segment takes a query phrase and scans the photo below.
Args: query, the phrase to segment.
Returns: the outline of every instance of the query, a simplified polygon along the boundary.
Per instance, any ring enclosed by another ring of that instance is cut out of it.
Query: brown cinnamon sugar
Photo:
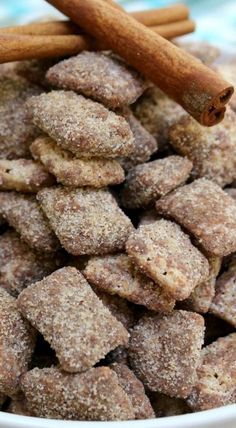
[[[215,295],[211,304],[210,308],[210,312],[216,316],[226,321],[231,324],[236,328],[236,271],[236,267],[234,267],[225,272],[217,279],[216,284],[215,291]]]

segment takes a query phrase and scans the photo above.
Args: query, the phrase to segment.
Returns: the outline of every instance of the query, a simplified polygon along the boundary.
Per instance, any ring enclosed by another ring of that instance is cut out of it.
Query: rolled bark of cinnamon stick
[[[180,36],[191,33],[195,30],[195,22],[191,20],[183,20],[185,21],[180,21],[161,25],[157,26],[150,27],[152,30],[161,36],[167,39],[171,39]]]
[[[201,62],[166,40],[128,15],[115,9],[101,0],[46,0],[70,18],[90,34],[104,43],[153,82],[169,96],[182,106],[187,112],[203,125],[210,126],[217,124],[224,118],[225,106],[233,94],[233,87],[215,72],[205,66]]]

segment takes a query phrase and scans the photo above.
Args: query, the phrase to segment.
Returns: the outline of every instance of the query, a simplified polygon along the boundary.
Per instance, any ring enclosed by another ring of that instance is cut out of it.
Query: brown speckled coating
[[[202,316],[197,313],[176,310],[167,315],[158,315],[151,317],[143,317],[134,328],[130,338],[129,351],[129,357],[131,365],[135,373],[138,377],[150,390],[160,392],[168,395],[172,397],[185,398],[189,395],[196,381],[196,370],[200,363],[200,352],[203,341],[204,333],[204,320]]]
[[[60,253],[46,254],[32,250],[27,244],[20,240],[19,236],[14,230],[9,230],[0,236],[0,287],[4,288],[12,295],[17,296],[24,288],[33,283],[40,280],[45,276],[48,275],[62,265],[63,259]]]
[[[121,183],[126,178],[120,163],[113,159],[93,158],[86,158],[76,159],[72,153],[62,149],[49,137],[40,137],[34,141],[30,148],[32,154],[35,159],[42,162],[42,163],[48,171],[56,177],[57,181],[65,186],[79,187],[89,186],[97,188]]]
[[[149,400],[145,392],[144,387],[142,383],[128,367],[127,365],[119,363],[113,363],[110,367],[117,375],[120,386],[123,388],[129,397],[132,403],[133,407],[135,411],[135,419],[147,419],[154,418],[155,415]]]
[[[200,252],[197,248],[193,246],[187,234],[184,233],[178,225],[172,222],[163,219],[147,225],[141,226],[130,235],[126,244],[126,248],[129,255],[141,270],[149,276],[162,287],[164,291],[177,300],[182,300],[187,298],[198,284],[207,278],[209,271],[209,265],[207,260]]]
[[[79,157],[89,157],[94,156],[114,158],[118,156],[129,155],[134,149],[133,135],[127,122],[123,117],[109,110],[100,104],[75,93],[71,91],[53,91],[30,99],[27,103],[29,113],[34,123],[52,138],[63,148],[72,152]]]
[[[225,272],[217,279],[216,284],[215,291],[215,295],[210,307],[210,312],[216,316],[226,321],[231,324],[236,328],[236,267],[234,267]]]
[[[194,40],[196,41],[186,42],[182,42],[178,43],[178,46],[197,58],[207,65],[211,65],[220,55],[220,49],[217,47],[206,42],[200,41],[198,41]]]
[[[8,294],[4,289],[0,288],[0,391],[8,396],[12,396],[19,392],[19,380],[21,375],[27,371],[35,345],[35,333],[28,323],[28,322],[23,319],[17,308],[16,301],[13,297]]]
[[[236,362],[235,358],[236,352],[236,333],[233,333],[225,337],[220,338],[202,350],[202,355],[203,361],[197,370],[198,376],[198,380],[188,400],[188,403],[194,411],[205,410],[235,403],[236,397]]]
[[[172,310],[175,304],[175,300],[168,295],[162,288],[140,272],[137,268],[131,261],[127,255],[123,254],[117,254],[91,258],[88,263],[84,271],[84,275],[90,283],[95,285],[100,289],[112,294],[117,294],[121,297],[129,300],[137,304],[146,306],[150,310],[161,312],[168,312]]]
[[[110,420],[125,420],[134,419],[135,412],[130,399],[124,390],[120,385],[116,373],[107,367],[101,367],[93,368],[82,374],[67,374],[54,367],[40,370],[35,368],[22,377],[21,385],[27,400],[27,406],[35,416],[52,419],[81,420],[107,421]]]
[[[54,180],[53,178],[40,163],[27,159],[20,159],[14,160],[0,159],[0,190],[14,190],[27,193],[36,192],[41,188],[45,186],[53,184]]]
[[[132,209],[139,208],[144,208],[153,203],[162,196],[168,193],[185,182],[189,176],[192,168],[192,163],[188,159],[174,155],[162,159],[158,159],[135,167],[128,172],[124,186],[121,192],[121,200],[124,207]]]
[[[121,323],[116,320],[95,294],[82,274],[74,268],[70,267],[66,267],[56,271],[41,281],[34,284],[23,291],[18,298],[18,306],[23,315],[42,333],[44,337],[55,351],[61,366],[65,371],[74,372],[81,372],[91,367],[101,359],[110,351],[119,345],[123,345],[127,343],[129,337],[128,333]]]
[[[190,184],[182,187],[165,196],[156,202],[156,206],[157,212],[172,218],[179,223],[195,236],[202,247],[211,254],[221,256],[226,256],[236,250],[236,205],[232,198],[225,193],[218,185],[204,178],[196,180]]]
[[[59,186],[44,189],[38,193],[38,198],[44,211],[48,218],[52,227],[66,251],[74,255],[93,254],[102,254],[122,250],[129,235],[133,229],[131,222],[118,206],[115,200],[108,190],[87,188],[73,190]]]
[[[186,156],[192,161],[193,165],[192,175],[196,178],[205,177],[217,183],[222,187],[232,182],[236,177],[236,114],[229,108],[223,122],[213,127],[203,127],[197,123],[194,119],[189,116],[185,116],[170,129],[170,141],[175,150],[181,155]]]
[[[231,83],[235,88],[236,84],[236,63],[235,61],[231,63],[227,63],[217,64],[216,69],[222,76],[225,79]],[[236,93],[234,92],[229,102],[230,105],[232,109],[236,112]]]
[[[29,147],[31,141],[37,136],[38,132],[28,117],[25,105],[26,100],[34,95],[38,95],[41,91],[38,87],[30,85],[29,83],[21,79],[0,75],[0,158],[16,159],[18,158],[30,156]]]
[[[0,212],[7,221],[10,226],[14,227],[21,237],[30,247],[39,251],[48,252],[53,252],[59,248],[59,244],[56,237],[51,229],[47,220],[34,196],[21,194],[14,192],[0,192]]]
[[[48,81],[51,85],[68,90],[73,90],[95,100],[100,102],[109,108],[114,109],[134,103],[138,98],[150,84],[141,77],[138,72],[128,65],[120,58],[108,52],[93,52],[83,51],[78,55],[60,62],[49,69],[46,75]]]
[[[26,79],[31,83],[36,84],[43,87],[48,88],[49,84],[49,83],[46,78],[46,73],[50,67],[51,67],[55,64],[56,60],[55,58],[47,58],[45,59],[39,59],[25,60],[17,62],[15,68],[15,72],[20,76]]]

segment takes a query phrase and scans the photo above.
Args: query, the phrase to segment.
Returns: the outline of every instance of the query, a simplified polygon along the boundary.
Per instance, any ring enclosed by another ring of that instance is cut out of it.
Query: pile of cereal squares
[[[232,99],[230,108],[221,124],[211,128],[202,127],[174,102],[112,52],[84,52],[68,59],[33,61],[2,65],[0,69],[0,371],[0,402],[2,411],[23,415],[57,419],[105,421],[143,419],[184,414],[236,403],[236,98]],[[212,47],[198,44],[182,46],[206,63],[215,61],[219,51]],[[236,85],[236,59],[230,63],[213,66]]]

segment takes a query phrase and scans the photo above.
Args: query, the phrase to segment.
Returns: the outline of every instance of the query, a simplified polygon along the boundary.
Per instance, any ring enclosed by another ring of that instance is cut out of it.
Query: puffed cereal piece
[[[215,291],[215,295],[211,304],[210,308],[210,312],[216,316],[226,321],[232,325],[236,328],[236,295],[235,291],[236,273],[236,267],[234,267],[225,272],[217,279],[216,284]]]
[[[126,249],[130,257],[139,268],[141,270],[161,286],[166,293],[176,300],[182,300],[186,299],[197,285],[207,278],[209,274],[209,263],[205,257],[191,242],[188,235],[184,233],[178,225],[172,222],[163,219],[147,225],[141,226],[130,235],[126,244]]]
[[[100,289],[112,294],[117,294],[121,297],[137,304],[146,306],[150,310],[161,312],[169,312],[174,308],[175,300],[171,297],[159,286],[139,271],[126,254],[117,254],[91,258],[88,263],[83,273],[89,282],[95,285]]]
[[[34,95],[38,95],[41,91],[38,87],[31,85],[23,79],[0,75],[0,158],[15,159],[23,157],[30,157],[29,146],[30,142],[38,135],[38,131],[30,120],[29,120],[25,103],[27,99]]]
[[[192,174],[194,178],[204,177],[215,182],[220,186],[223,187],[236,179],[236,114],[229,108],[223,122],[214,127],[203,127],[199,124],[190,116],[185,116],[170,129],[170,141],[175,150],[182,156],[186,156],[192,161],[193,165]]]
[[[218,256],[225,256],[236,251],[236,205],[232,198],[225,193],[218,185],[204,178],[193,181],[194,182],[177,189],[168,195],[165,196],[156,202],[156,206],[157,212],[172,218],[188,230],[198,241],[201,246],[210,254]]]
[[[114,109],[129,105],[135,102],[150,85],[137,71],[127,64],[119,57],[109,52],[95,52],[83,51],[76,56],[62,61],[58,63],[49,69],[46,75],[48,82],[52,85],[59,88],[70,90],[80,93],[101,103],[109,108]]]
[[[59,253],[54,253],[50,254],[40,253],[32,250],[27,244],[20,240],[19,236],[14,230],[9,230],[0,236],[0,286],[13,295],[16,296],[26,287],[31,284],[44,278],[44,276],[48,275],[60,267],[63,261],[63,256]]]
[[[220,55],[220,53],[221,53],[219,48],[211,44],[201,41],[192,41],[190,42],[184,42],[178,43],[179,48],[180,47],[203,62],[203,63],[207,65],[211,65]]]
[[[20,376],[27,371],[35,345],[35,332],[30,326],[27,321],[23,320],[20,313],[17,308],[16,299],[8,294],[4,289],[0,288],[0,346],[1,350],[0,357],[0,392],[6,395],[13,396],[19,392],[19,384]]]
[[[102,254],[122,250],[129,235],[133,229],[132,223],[129,219],[118,206],[113,196],[105,189],[80,188],[76,189],[70,189],[59,186],[42,189],[38,194],[38,198],[44,211],[48,218],[52,227],[61,243],[68,253],[75,255],[94,254]]]
[[[133,407],[135,411],[135,419],[147,419],[154,418],[155,415],[150,402],[145,392],[144,387],[142,383],[128,367],[127,365],[120,363],[113,363],[110,367],[117,375],[120,386],[123,388],[129,397],[132,403]]]
[[[162,159],[158,159],[132,168],[127,174],[123,189],[121,191],[121,200],[124,207],[132,209],[139,208],[144,208],[153,203],[162,196],[165,195],[187,181],[192,168],[192,162],[187,159],[180,156],[173,155]]]
[[[206,347],[202,351],[202,358],[203,360],[197,371],[198,379],[188,399],[188,403],[194,411],[201,411],[235,403],[236,397],[236,363],[235,359],[236,349],[236,333],[233,333],[225,337],[222,337]]]
[[[40,163],[27,159],[20,159],[14,160],[0,159],[0,190],[15,190],[20,192],[31,193],[37,192],[41,188],[53,184],[54,180],[53,178]]]
[[[129,349],[129,357],[131,365],[136,375],[144,384],[148,388],[153,391],[157,391],[165,394],[171,397],[182,398],[186,398],[190,393],[197,379],[196,374],[196,370],[200,363],[200,354],[204,336],[204,320],[202,316],[196,313],[179,310],[175,310],[167,315],[146,316],[142,318],[134,328],[130,338]]]
[[[54,58],[48,58],[44,59],[37,59],[25,60],[17,62],[15,68],[15,72],[20,76],[28,80],[30,83],[47,88],[50,86],[47,80],[45,75],[49,68],[53,66],[56,62],[57,60]]]
[[[22,291],[18,299],[18,305],[22,313],[41,333],[55,351],[61,366],[63,370],[71,372],[78,372],[83,371],[93,366],[110,351],[114,349],[119,345],[126,345],[129,336],[127,331],[123,326],[110,312],[103,304],[93,291],[88,283],[81,273],[74,268],[70,267],[65,267],[56,271],[41,281],[34,284]]]
[[[154,85],[152,88],[148,89],[145,93],[137,102],[134,107],[134,113],[137,118],[148,132],[158,141],[158,147],[163,150],[168,146],[169,140],[169,131],[170,127],[180,119],[182,115],[187,115],[183,108],[178,104],[168,97],[156,87]]]
[[[209,309],[215,294],[215,290],[216,278],[218,276],[221,266],[222,258],[217,256],[209,256],[208,260],[210,268],[209,275],[207,279],[201,283],[197,285],[191,294],[188,299],[183,302],[185,309],[185,307],[190,310],[201,313],[208,313]]]
[[[32,415],[27,407],[26,400],[24,396],[22,398],[21,395],[18,399],[18,397],[12,399],[7,409],[8,414],[9,413],[26,416],[32,416]]]
[[[157,392],[151,392],[149,395],[150,400],[156,416],[158,418],[162,417],[173,416],[182,415],[187,413],[191,413],[191,410],[187,404],[185,400],[177,398],[169,397],[167,395],[161,394]]]
[[[227,63],[217,64],[216,69],[222,76],[223,78],[232,83],[233,86],[236,86],[236,62],[231,62],[233,63]],[[236,112],[236,93],[234,92],[229,102],[229,104],[234,111]]]
[[[78,187],[89,186],[98,188],[121,183],[125,178],[124,172],[120,164],[114,159],[92,158],[91,159],[85,158],[78,159],[70,152],[62,149],[49,137],[40,137],[34,141],[30,148],[32,154],[34,158],[42,163],[48,171],[56,177],[57,181],[65,186]]]
[[[51,229],[47,220],[37,201],[33,195],[25,195],[15,192],[0,192],[0,212],[7,221],[20,235],[23,241],[24,241],[33,249],[44,252],[51,252],[55,251],[60,247],[56,237]]]
[[[61,371],[57,368],[52,367],[40,370],[36,368],[30,371],[22,377],[21,387],[26,397],[27,407],[34,416],[52,419],[81,420],[107,421],[116,420],[125,420],[134,419],[135,412],[130,399],[119,383],[117,376],[114,371],[107,367],[100,367],[92,368],[84,373],[78,374],[69,374]]]
[[[107,109],[103,105],[70,91],[52,91],[32,98],[27,102],[28,110],[34,124],[46,133],[59,144],[63,148],[72,152],[79,157],[89,157],[93,156],[114,158],[120,156],[128,156],[134,149],[134,139],[130,127],[125,119],[121,116]]]

